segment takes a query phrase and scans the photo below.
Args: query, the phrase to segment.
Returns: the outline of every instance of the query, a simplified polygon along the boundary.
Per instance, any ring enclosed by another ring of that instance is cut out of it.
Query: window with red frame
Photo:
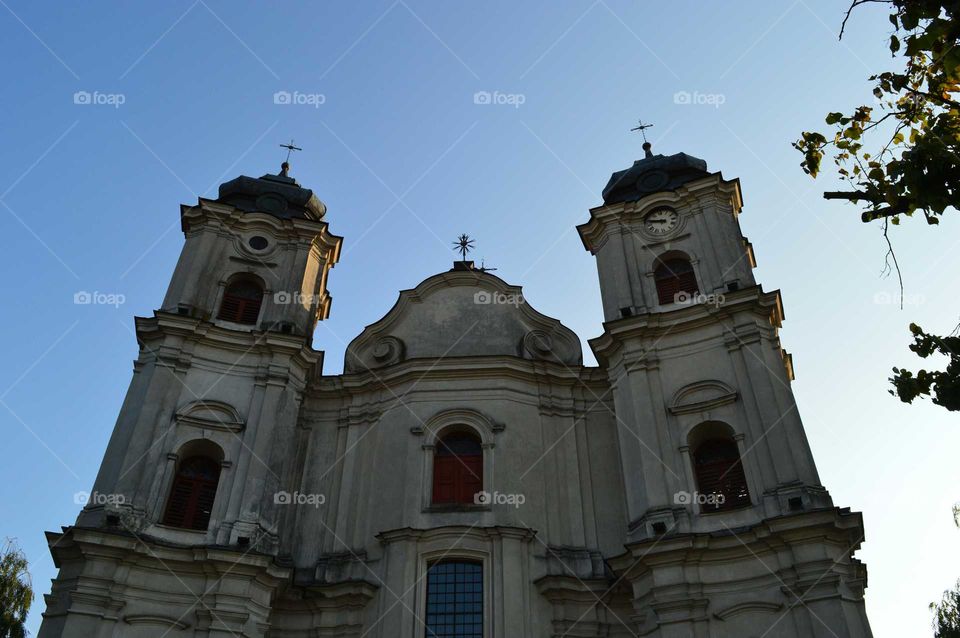
[[[660,305],[675,303],[678,295],[682,293],[691,297],[698,293],[697,281],[691,263],[685,259],[677,257],[669,259],[659,263],[654,272],[654,278]]]
[[[455,433],[443,437],[437,444],[434,457],[432,503],[437,504],[473,504],[476,493],[481,492],[483,488],[483,454],[481,444],[478,438],[468,433]]]
[[[162,524],[187,529],[204,530],[208,527],[218,485],[221,464],[207,457],[198,456],[186,459],[180,464],[171,488]]]
[[[219,319],[236,323],[250,325],[255,324],[259,315],[263,297],[263,289],[257,282],[247,279],[240,279],[230,284],[224,293],[218,317]]]
[[[712,439],[701,443],[694,452],[694,462],[697,487],[700,497],[706,501],[701,511],[710,512],[737,509],[751,504],[746,478],[736,442],[731,439]]]

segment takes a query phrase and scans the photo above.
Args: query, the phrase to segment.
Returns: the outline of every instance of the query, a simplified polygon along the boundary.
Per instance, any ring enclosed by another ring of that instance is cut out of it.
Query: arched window
[[[654,272],[654,278],[658,296],[659,304],[663,305],[677,302],[677,295],[683,293],[690,296],[696,295],[698,291],[696,277],[691,264],[687,259],[680,257],[674,257],[658,262]]]
[[[224,293],[218,317],[219,319],[236,323],[252,325],[256,323],[259,314],[264,292],[259,283],[249,278],[240,278],[229,284]]]
[[[438,442],[434,454],[433,481],[433,492],[432,503],[437,504],[472,504],[476,494],[483,490],[483,454],[480,441],[473,433],[457,432],[442,437]]]
[[[731,510],[750,505],[750,497],[744,471],[736,441],[731,438],[706,439],[695,448],[693,458],[701,511],[708,512]]]
[[[163,521],[163,525],[196,530],[207,530],[219,480],[220,464],[206,456],[194,456],[181,461],[171,488]]]
[[[483,638],[483,569],[481,563],[471,561],[445,560],[431,564],[428,570],[427,578],[425,638],[436,638],[456,637],[461,638]]]

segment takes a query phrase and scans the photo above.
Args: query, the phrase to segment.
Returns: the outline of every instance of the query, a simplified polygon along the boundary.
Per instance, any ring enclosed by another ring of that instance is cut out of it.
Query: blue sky
[[[1,0],[0,53],[7,89],[0,110],[5,126],[0,152],[0,227],[7,249],[4,367],[0,370],[0,425],[7,454],[0,468],[0,534],[16,537],[31,561],[37,595],[45,594],[55,573],[42,533],[75,520],[74,492],[90,489],[130,377],[136,350],[132,317],[149,315],[160,304],[181,246],[177,205],[215,194],[217,185],[240,174],[275,172],[284,154],[277,145],[293,137],[304,150],[294,156],[292,174],[326,201],[331,231],[345,237],[341,263],[331,272],[332,314],[316,333],[315,348],[326,350],[327,374],[341,371],[345,343],[391,308],[398,292],[451,265],[451,240],[464,231],[477,239],[477,256],[523,290],[533,307],[566,323],[585,340],[602,332],[596,268],[575,233],[610,175],[643,154],[631,128],[639,117],[656,124],[648,133],[658,153],[689,152],[742,183],[745,201],[742,228],[756,248],[759,282],[783,290],[787,319],[781,336],[797,367],[794,389],[823,481],[838,504],[864,512],[867,539],[859,555],[871,571],[866,603],[876,636],[926,635],[930,618],[925,606],[960,576],[959,532],[949,518],[960,480],[958,419],[926,402],[908,408],[886,393],[886,379],[893,364],[917,365],[906,348],[910,320],[945,333],[957,323],[958,220],[948,217],[937,230],[912,221],[893,233],[907,287],[906,310],[897,309],[895,280],[880,277],[885,249],[878,227],[862,225],[854,208],[819,196],[833,184],[806,178],[789,143],[802,129],[821,126],[823,114],[871,100],[864,78],[890,64],[884,43],[889,27],[882,9],[858,10],[842,43],[835,37],[847,3],[815,0],[651,3],[616,0],[493,2],[234,3],[221,0],[63,3]],[[119,306],[73,304],[79,291],[123,295]],[[476,104],[474,95],[486,91],[505,103]],[[300,104],[276,104],[273,94],[286,91]],[[42,596],[32,610],[30,628],[39,627]],[[74,103],[77,92],[90,93],[90,103]]]

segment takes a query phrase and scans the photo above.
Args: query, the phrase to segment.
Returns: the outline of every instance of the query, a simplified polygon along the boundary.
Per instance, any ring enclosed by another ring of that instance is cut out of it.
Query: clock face
[[[668,208],[662,208],[650,212],[644,219],[644,227],[650,234],[662,235],[676,228],[679,222],[679,216],[677,212]]]

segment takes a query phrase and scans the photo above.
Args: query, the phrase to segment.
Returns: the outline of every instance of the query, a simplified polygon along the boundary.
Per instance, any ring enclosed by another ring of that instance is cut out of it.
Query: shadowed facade
[[[603,333],[589,342],[599,366],[583,366],[581,342],[571,330],[528,305],[520,289],[464,260],[402,292],[394,306],[347,345],[343,375],[323,375],[323,353],[312,348],[312,331],[329,313],[328,273],[339,257],[342,240],[328,229],[325,204],[286,173],[223,183],[218,198],[180,207],[185,246],[160,309],[135,321],[140,349],[131,383],[93,490],[115,498],[85,506],[74,525],[47,536],[59,573],[47,598],[40,638],[100,636],[443,637],[617,637],[872,636],[862,603],[867,569],[853,556],[863,539],[861,515],[836,507],[820,481],[791,390],[792,362],[777,338],[784,311],[778,291],[766,292],[753,278],[753,248],[740,232],[741,188],[687,154],[654,155],[646,144],[647,157],[612,175],[601,204],[578,229],[584,245],[596,258],[604,316]]]

